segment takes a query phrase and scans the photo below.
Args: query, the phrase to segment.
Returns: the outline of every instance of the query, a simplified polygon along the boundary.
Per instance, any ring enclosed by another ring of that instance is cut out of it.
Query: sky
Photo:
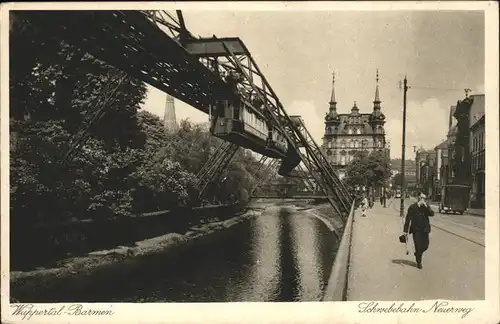
[[[324,132],[324,116],[328,110],[332,84],[332,71],[336,74],[335,88],[338,113],[349,113],[355,100],[362,114],[372,112],[376,81],[376,70],[379,69],[379,87],[382,110],[386,117],[386,137],[390,144],[391,158],[401,157],[403,93],[398,83],[406,76],[408,81],[407,106],[406,158],[414,158],[413,146],[431,149],[447,138],[449,107],[465,97],[464,89],[469,88],[472,94],[484,94],[485,72],[485,39],[484,13],[480,11],[329,11],[280,12],[276,11],[248,11],[222,12],[182,11],[189,32],[204,37],[238,37],[244,42],[289,114],[303,115],[307,128],[319,145]],[[165,94],[150,86],[143,108],[163,118],[165,103]],[[176,99],[175,103],[177,120],[188,118],[195,122],[208,122],[208,116]]]

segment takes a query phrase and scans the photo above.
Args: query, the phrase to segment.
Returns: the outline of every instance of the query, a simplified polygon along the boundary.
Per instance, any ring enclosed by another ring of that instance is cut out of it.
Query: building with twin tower
[[[329,104],[329,112],[326,113],[325,120],[325,130],[322,147],[327,159],[332,165],[341,179],[345,176],[345,170],[347,166],[355,157],[357,152],[363,151],[368,154],[375,150],[383,150],[386,144],[384,124],[385,124],[385,117],[381,110],[378,81],[379,81],[378,71],[377,69],[375,95],[372,111],[367,113],[361,113],[355,101],[350,113],[339,113],[337,110],[337,103],[335,95],[335,75],[333,73],[331,98]]]

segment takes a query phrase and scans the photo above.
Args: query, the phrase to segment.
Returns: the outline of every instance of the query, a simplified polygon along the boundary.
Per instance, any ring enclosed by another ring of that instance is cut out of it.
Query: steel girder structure
[[[342,184],[328,163],[324,163],[326,159],[318,146],[313,140],[302,121],[292,120],[284,108],[273,90],[251,56],[249,52],[241,41],[241,46],[245,51],[245,56],[249,65],[243,65],[241,57],[237,57],[228,44],[222,41],[223,46],[229,55],[227,57],[228,61],[238,68],[238,72],[242,72],[247,82],[244,86],[248,85],[264,104],[269,116],[273,120],[275,125],[281,130],[287,139],[288,143],[293,147],[300,157],[300,159],[313,177],[316,182],[328,197],[329,202],[339,215],[346,219],[350,211],[350,206],[352,198],[346,189]],[[255,82],[255,78],[259,78],[263,84],[262,88],[258,87]],[[305,153],[300,150],[301,146],[305,149]]]
[[[100,119],[104,116],[106,112],[112,105],[115,99],[115,94],[120,86],[128,77],[125,73],[114,68],[109,74],[106,83],[100,90],[99,94],[90,104],[81,126],[69,141],[69,147],[66,153],[60,161],[61,165],[70,161],[78,154],[80,149],[83,147],[90,136],[89,132],[92,127],[98,123]]]
[[[279,187],[283,183],[279,182],[276,186],[271,182],[279,176],[277,168],[277,160],[272,160],[271,164],[266,165],[266,172],[263,173],[251,191],[251,198],[266,198],[264,197],[274,198],[270,196],[263,196],[259,189]],[[293,182],[302,181],[309,192],[315,194],[314,198],[328,198],[325,195],[321,196],[317,195],[317,186],[311,181],[311,177],[307,176],[306,172],[301,165],[298,165],[294,176],[290,177],[286,176],[284,177]],[[260,162],[260,168],[265,165],[265,160],[269,158],[263,156],[264,161]],[[261,186],[264,181],[268,185]],[[254,177],[259,172],[257,171]]]
[[[299,158],[296,163],[295,167],[302,161],[319,186],[329,198],[330,202],[339,214],[346,217],[349,212],[352,198],[330,166],[317,144],[313,140],[303,123],[293,123],[273,90],[262,73],[243,42],[238,38],[225,38],[219,39],[215,37],[204,39],[185,39],[182,44],[190,54],[198,58],[202,64],[221,75],[234,71],[243,74],[244,78],[237,86],[243,103],[255,109],[252,103],[252,96],[257,97],[264,104],[270,124],[281,130],[287,139],[289,144],[297,154]],[[305,154],[300,151],[300,147],[305,147]]]
[[[180,44],[178,40],[171,37],[152,20],[151,15],[138,11],[71,11],[71,15],[66,11],[16,11],[17,16],[25,18],[36,24],[39,32],[64,41],[81,49],[134,77],[153,86],[158,89],[173,96],[195,108],[208,114],[212,105],[219,99],[226,99],[232,95],[231,87],[216,73],[208,69],[185,49]]]
[[[311,147],[292,122],[279,100],[243,43],[239,38],[211,39],[190,39],[189,34],[184,33],[188,40],[178,37],[179,41],[170,37],[158,27],[156,20],[151,20],[152,16],[138,11],[75,11],[69,15],[64,11],[31,11],[28,18],[37,24],[41,32],[61,38],[137,78],[173,96],[206,113],[210,113],[210,108],[218,100],[226,99],[232,95],[231,86],[222,80],[221,75],[229,71],[237,71],[245,76],[239,87],[244,104],[251,107],[250,93],[257,96],[263,103],[271,123],[282,131],[292,149],[298,156],[297,161],[292,163],[292,169],[302,161],[323,191],[327,193],[331,204],[339,214],[345,217],[348,212],[351,198],[341,185],[337,176],[324,165],[321,151]],[[300,153],[298,142],[306,148],[306,154]],[[257,86],[254,76],[261,80],[262,86]],[[85,33],[81,33],[81,26],[85,26]],[[27,11],[17,11],[20,16]],[[225,57],[226,62],[221,62],[220,57]]]
[[[259,169],[254,173],[254,178],[258,175],[259,171],[264,167],[264,172],[261,173],[260,177],[256,178],[258,179],[254,186],[251,190],[249,196],[251,200],[255,195],[255,193],[259,188],[263,182],[267,182],[270,178],[274,177],[277,173],[278,165],[278,160],[274,159],[272,159],[267,163],[266,163],[269,158],[264,156],[261,157]]]
[[[311,180],[315,179],[314,178],[309,176],[299,163],[299,165],[297,167],[297,173],[299,178],[302,179],[306,187],[307,188],[312,192],[316,192],[317,190],[316,186],[314,184]]]
[[[346,198],[351,200],[351,197],[345,185],[341,182],[336,173],[334,169],[333,169],[320,148],[316,143],[307,129],[302,118],[299,116],[291,116],[292,122],[295,127],[296,131],[301,137],[308,145],[312,150],[306,150],[306,153],[311,159],[314,154],[318,159],[321,164],[328,172],[332,180],[334,180],[336,186],[338,186],[342,189],[343,193],[347,194]]]
[[[208,161],[203,165],[200,171],[197,175],[197,181],[196,186],[199,191],[199,196],[202,197],[208,185],[219,178],[239,148],[237,145],[229,142],[223,142],[215,151],[210,157]]]

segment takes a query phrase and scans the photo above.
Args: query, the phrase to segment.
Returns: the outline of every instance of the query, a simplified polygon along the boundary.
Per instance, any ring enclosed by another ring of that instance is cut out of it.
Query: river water
[[[84,291],[70,290],[52,297],[58,301],[129,302],[226,302],[249,301],[317,301],[322,299],[324,290],[330,274],[338,243],[337,237],[321,220],[304,211],[295,211],[289,208],[276,207],[267,209],[263,215],[252,218],[223,231],[218,232],[169,252],[162,253],[139,261],[127,260],[106,275],[98,276]]]

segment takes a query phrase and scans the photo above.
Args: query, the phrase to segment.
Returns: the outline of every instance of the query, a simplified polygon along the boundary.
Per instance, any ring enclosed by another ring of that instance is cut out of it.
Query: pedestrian
[[[368,204],[368,200],[364,194],[361,202],[362,213],[362,217],[366,217],[366,211],[368,207],[369,203]]]
[[[426,203],[426,197],[424,193],[419,193],[417,202],[409,206],[404,224],[403,231],[406,234],[413,234],[413,238],[415,251],[414,255],[415,255],[418,269],[422,269],[422,259],[423,253],[429,248],[429,234],[431,231],[429,216],[434,216],[434,213],[430,206]]]
[[[380,197],[380,202],[381,206],[383,206],[384,194],[381,194]]]

